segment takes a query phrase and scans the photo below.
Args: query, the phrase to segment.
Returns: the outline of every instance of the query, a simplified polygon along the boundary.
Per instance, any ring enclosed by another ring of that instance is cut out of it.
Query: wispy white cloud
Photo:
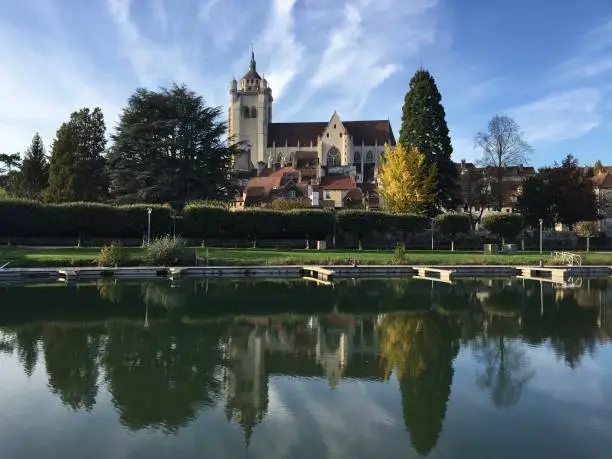
[[[579,78],[592,78],[612,71],[612,18],[609,18],[585,33],[577,50],[567,59],[554,69],[555,75],[566,79]]]
[[[225,51],[245,30],[249,30],[248,24],[249,16],[248,7],[245,7],[244,2],[237,0],[205,0],[198,5],[197,18],[203,23],[205,27],[201,28],[201,32],[212,42],[214,48],[218,50]]]
[[[39,131],[48,149],[56,132],[62,122],[68,119],[70,113],[85,106],[101,106],[104,110],[107,126],[113,125],[125,96],[120,89],[109,81],[106,74],[98,71],[80,61],[76,56],[65,49],[62,43],[48,37],[43,40],[38,40],[22,29],[0,20],[0,62],[0,124],[2,128],[0,139],[0,151],[21,152],[27,147],[34,133]]]
[[[525,136],[530,142],[547,141],[556,141],[577,138],[591,131],[600,125],[602,118],[600,111],[601,90],[594,87],[585,87],[552,94],[522,106],[513,109],[508,113],[515,118],[521,126],[525,127]]]
[[[117,52],[122,54],[129,62],[139,85],[150,87],[167,86],[173,82],[184,83],[193,89],[203,94],[208,102],[215,105],[222,103],[224,99],[215,91],[212,78],[207,81],[207,76],[195,65],[197,61],[190,52],[193,48],[185,46],[182,42],[171,41],[168,37],[163,37],[159,35],[153,37],[147,36],[141,31],[131,15],[132,7],[136,5],[132,0],[106,0],[107,8],[121,43],[120,48]]]
[[[154,16],[157,22],[163,31],[167,31],[168,27],[168,18],[165,6],[164,0],[153,0],[152,7]]]
[[[350,0],[341,4],[325,2],[321,0],[308,0],[308,16],[311,22],[309,26],[304,28],[303,33],[314,36],[308,43],[322,43],[321,49],[308,47],[308,68],[311,73],[305,89],[296,100],[293,111],[299,111],[318,93],[333,93],[331,100],[338,105],[334,107],[347,116],[355,115],[363,106],[372,90],[378,87],[427,46],[434,44],[436,38],[437,0]]]
[[[276,99],[281,98],[288,86],[299,72],[304,71],[305,46],[298,41],[295,30],[294,10],[297,0],[272,0],[272,8],[262,35],[259,42],[264,53],[270,56],[266,77],[273,89]]]

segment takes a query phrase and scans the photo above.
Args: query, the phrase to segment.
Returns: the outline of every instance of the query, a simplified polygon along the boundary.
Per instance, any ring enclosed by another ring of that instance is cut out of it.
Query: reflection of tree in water
[[[162,323],[148,328],[130,327],[114,324],[108,327],[108,340],[103,358],[109,390],[113,397],[113,402],[120,415],[121,422],[130,429],[139,429],[147,427],[157,427],[173,433],[193,420],[197,412],[202,406],[212,406],[220,391],[220,378],[218,367],[222,358],[219,347],[220,327],[214,323],[192,326],[179,323]]]
[[[95,404],[98,388],[97,380],[99,373],[98,359],[101,340],[100,330],[95,330],[78,327],[73,328],[57,326],[46,327],[42,335],[43,350],[49,382],[49,386],[53,392],[59,395],[63,403],[76,410],[83,409],[90,411]]]
[[[489,317],[487,331],[476,338],[473,342],[473,347],[475,354],[475,359],[484,366],[476,381],[479,388],[490,390],[493,403],[498,407],[509,407],[514,405],[519,401],[523,387],[533,376],[534,372],[529,369],[529,361],[522,347],[523,345],[515,339],[507,338],[516,334],[520,323],[518,318],[510,317],[497,318]]]
[[[27,376],[31,377],[38,361],[40,339],[41,337],[41,327],[37,325],[20,328],[16,334],[16,342],[18,358],[22,365]]]
[[[443,426],[453,375],[452,362],[459,350],[459,330],[451,319],[431,313],[415,316],[399,314],[387,315],[381,323],[381,351],[387,366],[387,370],[394,370],[399,382],[406,428],[410,433],[413,447],[420,454],[428,454],[435,446]]]
[[[15,334],[0,329],[0,353],[13,354],[15,347],[15,338],[16,340]]]

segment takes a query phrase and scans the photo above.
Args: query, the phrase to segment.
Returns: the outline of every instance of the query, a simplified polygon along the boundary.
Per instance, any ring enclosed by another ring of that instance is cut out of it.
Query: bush
[[[338,212],[337,217],[337,221],[339,226],[342,231],[349,232],[355,235],[358,240],[358,246],[361,251],[362,248],[362,240],[368,233],[379,230],[389,226],[390,221],[386,218],[390,215],[380,212],[356,210],[347,210]]]
[[[175,238],[170,235],[165,235],[165,236],[157,238],[145,247],[146,256],[145,254],[146,262],[154,266],[174,266],[182,264],[187,259],[186,246],[185,240],[179,236]]]
[[[470,219],[467,214],[457,213],[450,213],[448,214],[442,214],[435,217],[435,222],[438,229],[442,234],[447,235],[451,237],[451,250],[454,251],[455,241],[457,234],[469,234],[471,227]]]
[[[388,231],[393,230],[401,231],[404,238],[408,234],[414,234],[425,230],[429,225],[429,219],[425,216],[413,214],[386,214],[383,218],[385,228],[384,229]]]
[[[406,257],[406,248],[404,243],[398,243],[395,247],[393,254],[393,262],[397,264],[401,264],[405,261]]]
[[[494,214],[489,214],[483,217],[482,222],[483,227],[495,235],[502,238],[502,243],[504,243],[506,238],[516,238],[523,228],[523,219],[521,215],[510,213],[492,213]]]
[[[334,225],[334,215],[328,211],[316,209],[298,209],[287,212],[289,226],[287,229],[286,237],[293,238],[303,238],[309,240],[323,240],[329,235],[333,233]]]
[[[127,254],[123,246],[120,242],[113,242],[108,246],[103,246],[101,249],[97,259],[98,266],[108,267],[121,266],[126,262],[127,258]]]
[[[311,207],[310,202],[308,198],[300,198],[294,199],[280,198],[272,200],[270,207],[274,210],[285,211],[297,209],[305,209]]]
[[[184,219],[183,224],[185,237],[204,239],[224,236],[228,230],[229,220],[229,211],[219,206],[215,206],[203,205],[199,203],[190,203],[184,209],[183,213]]]

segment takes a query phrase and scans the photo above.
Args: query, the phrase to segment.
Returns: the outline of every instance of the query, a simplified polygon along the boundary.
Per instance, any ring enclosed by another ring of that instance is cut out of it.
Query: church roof
[[[258,72],[254,70],[250,70],[241,78],[244,80],[251,80],[249,79],[261,80],[262,78],[258,73]]]
[[[298,141],[303,146],[312,144],[316,145],[318,141],[318,136],[322,134],[328,126],[328,122],[298,122],[294,123],[270,123],[268,127],[268,147],[272,147],[274,141],[278,147],[284,145],[286,141],[288,145],[297,145]],[[363,143],[367,145],[373,145],[376,143],[381,146],[388,142],[391,145],[395,145],[395,138],[389,120],[369,120],[367,121],[345,121],[343,124],[352,136],[355,146]]]

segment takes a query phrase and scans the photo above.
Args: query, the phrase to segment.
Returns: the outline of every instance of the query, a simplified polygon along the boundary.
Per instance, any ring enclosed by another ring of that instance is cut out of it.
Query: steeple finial
[[[253,71],[256,71],[256,64],[254,52],[254,42],[251,42],[251,58],[250,62],[249,69]]]

